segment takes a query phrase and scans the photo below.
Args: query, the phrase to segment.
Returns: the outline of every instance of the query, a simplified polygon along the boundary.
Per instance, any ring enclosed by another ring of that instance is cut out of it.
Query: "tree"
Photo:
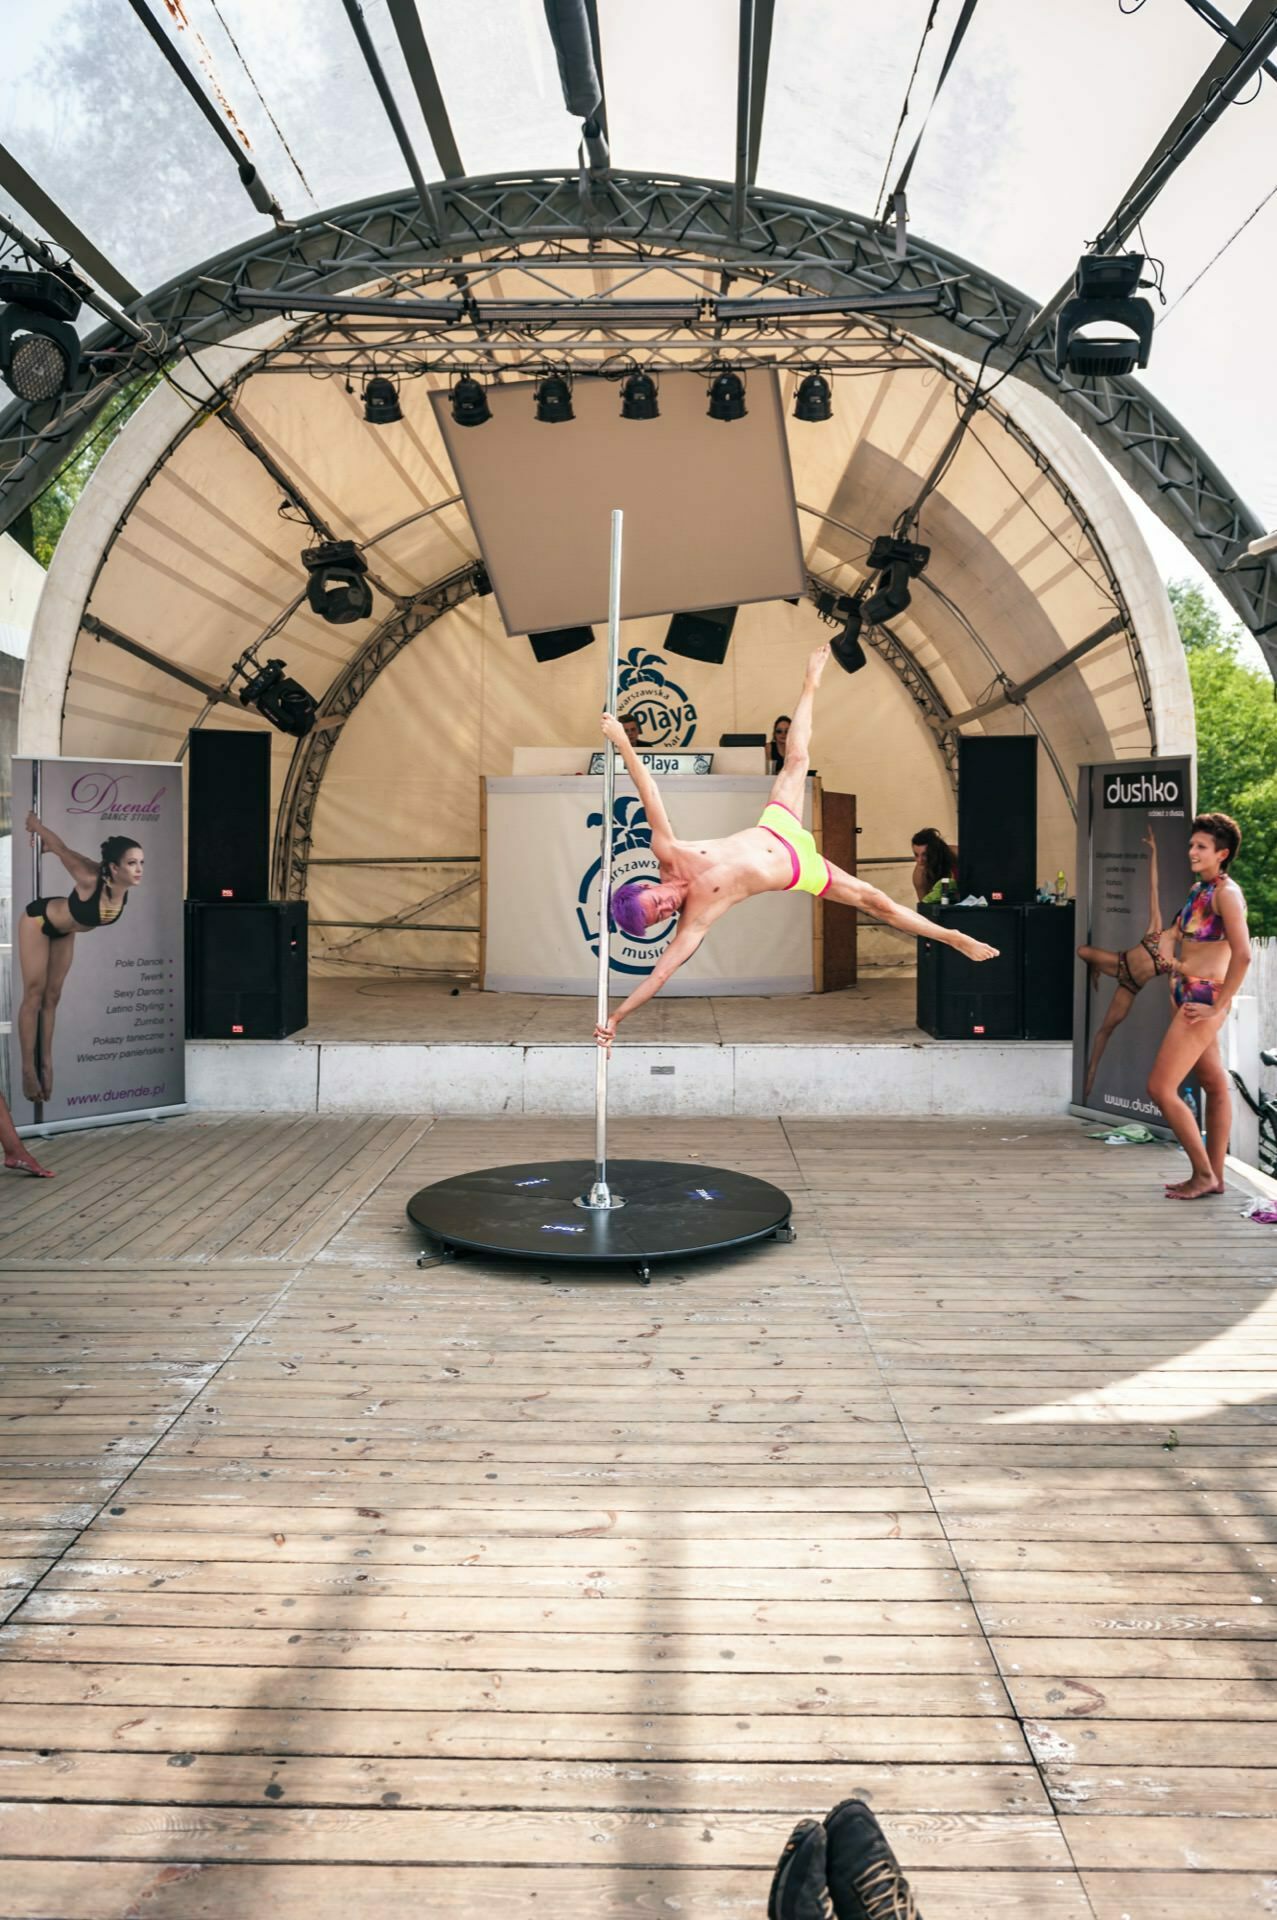
[[[1277,738],[1277,705],[1272,677],[1238,657],[1239,627],[1227,623],[1198,587],[1184,580],[1168,582],[1168,592],[1185,649],[1196,710],[1199,807],[1229,813],[1242,829],[1243,843],[1234,871],[1247,896],[1252,933],[1263,936],[1277,936]]]
[[[109,446],[162,375],[150,371],[139,376],[114,395],[101,418],[96,421],[41,495],[33,502],[30,511],[30,541],[22,540],[37,561],[47,569],[57,544],[82,491]]]

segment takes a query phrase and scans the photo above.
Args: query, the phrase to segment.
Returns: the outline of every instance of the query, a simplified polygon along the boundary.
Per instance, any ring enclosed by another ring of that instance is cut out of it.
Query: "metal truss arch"
[[[968,354],[1008,335],[1032,303],[1021,293],[914,235],[904,263],[887,256],[871,221],[835,209],[751,190],[743,235],[733,232],[731,188],[722,183],[619,174],[595,183],[584,200],[576,175],[530,174],[450,182],[439,191],[445,211],[443,244],[435,245],[413,197],[402,195],[365,202],[219,258],[159,290],[146,302],[147,314],[163,328],[172,350],[222,339],[243,325],[230,297],[255,288],[335,293],[400,272],[449,265],[461,271],[472,254],[602,242],[635,248],[636,257],[681,253],[705,257],[809,291],[881,294],[895,289],[935,291],[939,310],[911,317],[910,331],[946,349]],[[1132,379],[1073,384],[1057,374],[1046,329],[1029,343],[1019,375],[1051,395],[1103,449],[1113,464],[1205,564],[1277,668],[1277,569],[1270,558],[1221,571],[1261,528],[1191,437]],[[135,358],[110,381],[96,380],[86,359],[85,387],[59,403],[59,419],[14,405],[0,420],[9,469],[0,485],[1,510],[9,519],[41,488],[78,433],[137,366]],[[123,346],[123,338],[107,326],[88,343],[95,352]],[[53,441],[36,438],[52,426]]]
[[[512,260],[539,248],[609,245],[632,250],[634,258],[695,257],[798,291],[854,296],[928,291],[935,308],[909,315],[908,332],[953,354],[989,353],[990,365],[1006,365],[1013,350],[1021,356],[1016,375],[1051,396],[1207,569],[1258,641],[1277,676],[1277,567],[1272,556],[1225,570],[1263,529],[1192,436],[1135,380],[1068,380],[1056,371],[1049,327],[1013,349],[1003,346],[1034,305],[1024,294],[914,234],[905,260],[889,255],[871,219],[751,187],[741,228],[736,227],[731,183],[615,172],[584,187],[578,174],[531,172],[447,181],[434,190],[444,234],[436,242],[415,195],[401,194],[358,203],[230,252],[167,284],[142,302],[147,320],[162,330],[164,359],[228,337],[244,327],[234,297],[256,291],[335,294],[400,274],[448,269],[463,280],[467,258],[504,253]],[[125,380],[137,376],[143,349],[108,324],[89,340],[81,385],[49,408],[10,406],[0,419],[0,521],[6,524],[43,489],[72,444]],[[118,371],[103,375],[99,355],[119,353]]]

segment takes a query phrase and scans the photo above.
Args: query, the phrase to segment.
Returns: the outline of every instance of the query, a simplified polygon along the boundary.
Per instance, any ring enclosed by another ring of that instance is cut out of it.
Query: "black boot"
[[[922,1920],[915,1898],[876,1817],[863,1801],[851,1798],[838,1804],[826,1818],[826,1871],[837,1920]]]
[[[826,1834],[824,1826],[814,1819],[805,1819],[798,1822],[784,1847],[772,1881],[767,1908],[768,1920],[834,1920],[834,1911],[826,1881]]]

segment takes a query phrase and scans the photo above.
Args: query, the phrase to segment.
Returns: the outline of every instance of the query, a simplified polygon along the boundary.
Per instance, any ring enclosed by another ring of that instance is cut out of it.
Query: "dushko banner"
[[[11,1078],[13,1116],[20,1127],[69,1125],[181,1109],[185,1102],[183,933],[182,768],[174,764],[58,758],[13,759],[14,816]]]
[[[1191,816],[1191,762],[1178,758],[1084,766],[1079,769],[1078,822],[1078,941],[1124,961],[1117,977],[1079,967],[1074,1021],[1073,1104],[1077,1108],[1117,1123],[1164,1124],[1160,1110],[1147,1094],[1148,1075],[1173,1014],[1168,975],[1154,971],[1158,935],[1172,924],[1192,882],[1186,854]]]

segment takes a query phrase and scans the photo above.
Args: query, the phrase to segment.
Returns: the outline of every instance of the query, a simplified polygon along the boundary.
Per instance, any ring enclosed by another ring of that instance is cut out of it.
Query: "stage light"
[[[570,379],[561,374],[546,374],[535,389],[535,417],[538,422],[553,424],[568,422],[574,419]]]
[[[1122,376],[1147,365],[1154,327],[1153,311],[1148,301],[1136,295],[1145,258],[1140,252],[1114,256],[1085,255],[1079,262],[1075,278],[1075,294],[1063,306],[1057,318],[1055,351],[1056,369],[1089,376]],[[1111,323],[1108,333],[1086,333],[1082,329],[1104,322]],[[1112,325],[1122,330],[1114,334]]]
[[[862,600],[863,618],[872,625],[884,624],[906,610],[911,600],[910,581],[922,573],[930,560],[930,548],[915,542],[886,535],[874,539],[868,557],[869,569],[878,574],[877,587]]]
[[[493,591],[491,580],[486,568],[481,562],[475,565],[472,577],[474,594],[479,597],[488,597]]]
[[[483,386],[472,377],[463,375],[451,390],[450,401],[454,422],[458,427],[474,427],[491,420],[491,413]]]
[[[321,542],[302,553],[302,561],[310,576],[307,587],[307,600],[313,611],[330,624],[346,624],[369,617],[373,605],[372,592],[365,577],[367,570],[366,561],[353,541]]]
[[[655,379],[647,372],[636,371],[628,376],[622,386],[621,418],[632,420],[651,420],[659,417],[658,389]]]
[[[17,398],[26,402],[50,401],[73,384],[80,366],[80,342],[72,324],[82,304],[76,293],[57,276],[48,272],[0,270],[0,301],[6,302],[0,314],[0,372]]]
[[[831,642],[831,652],[838,665],[849,674],[855,673],[867,665],[867,657],[859,639],[863,618],[862,600],[858,597],[840,602],[840,607],[845,604],[847,609],[846,617],[842,632]]]
[[[402,421],[403,416],[400,406],[398,389],[394,382],[383,376],[374,376],[366,383],[363,393],[364,417],[369,424],[384,425]]]
[[[244,667],[237,665],[236,671],[247,674],[247,684],[238,692],[241,704],[257,711],[281,732],[294,737],[304,737],[313,729],[317,708],[317,701],[298,681],[286,675],[284,661],[272,658],[250,675]]]
[[[592,644],[595,638],[593,628],[589,626],[578,626],[529,634],[528,638],[537,663],[548,663],[581,650]]]
[[[724,662],[738,609],[731,607],[675,614],[671,621],[664,644],[666,652],[707,664],[720,665]]]
[[[733,421],[746,416],[745,387],[740,375],[731,371],[723,371],[716,375],[710,386],[708,404],[708,417],[722,421]]]
[[[807,375],[800,384],[796,393],[793,415],[795,419],[806,422],[824,422],[832,418],[832,399],[829,381],[822,372],[816,371]]]

